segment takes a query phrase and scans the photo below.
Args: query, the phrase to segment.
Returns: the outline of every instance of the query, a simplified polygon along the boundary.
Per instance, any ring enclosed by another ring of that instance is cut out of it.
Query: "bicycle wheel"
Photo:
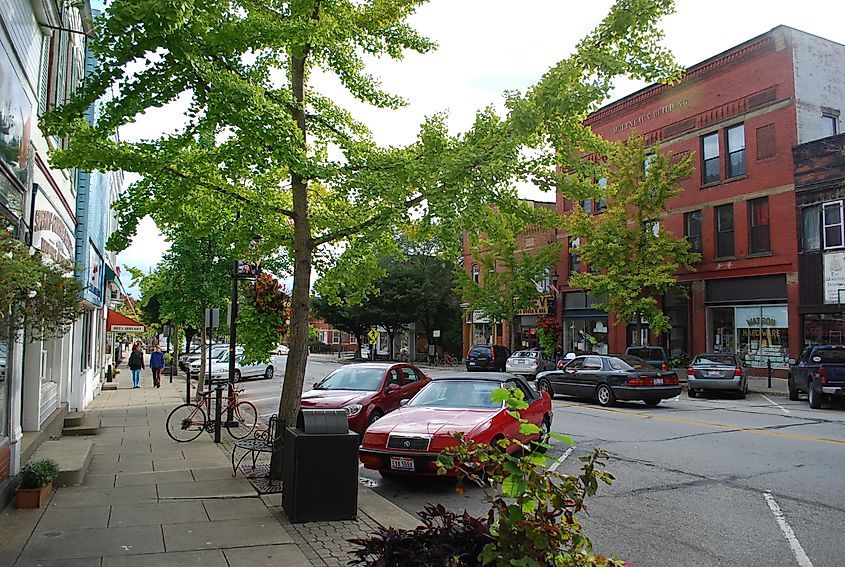
[[[182,404],[171,411],[166,422],[166,430],[168,434],[174,441],[181,442],[189,442],[197,438],[204,430],[206,423],[206,415],[204,410],[200,406],[192,404]]]
[[[258,413],[256,408],[250,401],[240,401],[233,406],[232,417],[232,424],[226,424],[227,430],[232,437],[236,439],[241,439],[249,435],[254,429],[256,425],[258,417]]]

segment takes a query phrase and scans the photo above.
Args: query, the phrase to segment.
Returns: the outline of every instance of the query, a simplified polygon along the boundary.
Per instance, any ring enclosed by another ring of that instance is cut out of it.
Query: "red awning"
[[[124,333],[143,333],[146,329],[144,325],[116,311],[109,309],[107,313],[107,332]]]

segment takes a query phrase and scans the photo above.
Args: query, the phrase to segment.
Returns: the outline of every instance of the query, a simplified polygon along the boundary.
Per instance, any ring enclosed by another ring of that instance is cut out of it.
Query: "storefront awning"
[[[143,333],[146,329],[144,325],[116,311],[109,309],[107,315],[107,332],[122,333]]]
[[[105,264],[105,282],[113,281],[117,285],[119,290],[120,290],[121,294],[126,295],[125,289],[120,279],[118,274],[107,264]]]

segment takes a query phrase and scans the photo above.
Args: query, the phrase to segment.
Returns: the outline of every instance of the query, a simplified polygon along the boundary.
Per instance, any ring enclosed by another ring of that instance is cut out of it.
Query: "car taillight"
[[[668,366],[665,362],[661,364],[661,369],[662,371],[666,371],[668,370]]]
[[[647,386],[654,385],[654,381],[652,377],[637,377],[635,378],[631,378],[627,380],[627,385],[632,386]]]
[[[740,377],[742,376],[742,372],[740,368],[736,368],[734,374],[735,377]]]
[[[819,371],[819,376],[821,385],[822,384],[827,384],[826,373],[826,368],[822,367],[821,367]]]
[[[495,360],[495,349],[491,348],[491,360]]]
[[[672,376],[664,377],[664,382],[663,380],[664,385],[677,385],[679,384],[679,380],[676,374]]]
[[[695,375],[693,368],[689,367],[687,369],[687,377],[694,377]]]
[[[532,366],[538,366],[538,362],[535,358],[533,361],[532,359]]]

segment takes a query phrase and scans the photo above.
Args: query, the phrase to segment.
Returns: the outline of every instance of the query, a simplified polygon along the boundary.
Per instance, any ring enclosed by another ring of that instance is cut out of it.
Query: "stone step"
[[[54,486],[61,486],[78,485],[82,483],[92,458],[92,441],[72,437],[64,438],[44,442],[35,452],[30,460],[35,461],[47,458],[54,460],[59,466],[59,474],[54,482]]]
[[[107,382],[102,384],[102,390],[105,391],[109,391],[118,390],[119,384],[116,380],[111,382]]]
[[[70,412],[65,416],[64,421],[64,427],[75,427],[81,425],[85,417],[85,412]]]
[[[62,436],[98,435],[101,425],[101,420],[98,413],[96,416],[86,416],[78,425],[72,426],[65,426],[62,430]]]

